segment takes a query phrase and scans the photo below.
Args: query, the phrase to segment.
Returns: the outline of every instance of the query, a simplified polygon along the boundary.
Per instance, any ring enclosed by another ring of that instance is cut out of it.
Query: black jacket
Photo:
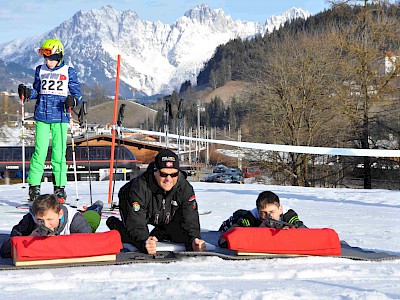
[[[32,232],[38,229],[38,225],[36,223],[34,218],[31,213],[26,213],[23,217],[19,223],[13,227],[9,238],[5,240],[1,246],[0,251],[1,256],[6,257],[11,257],[11,238],[15,236],[31,236]],[[57,230],[60,234],[64,234],[63,232],[67,231],[72,234],[75,233],[90,233],[92,232],[91,228],[89,224],[83,216],[77,211],[73,216],[69,216],[68,209],[65,205],[61,205],[61,209],[63,209],[64,215],[63,220]],[[69,225],[69,229],[65,227]],[[71,222],[68,221],[72,218]]]
[[[158,184],[154,176],[154,165],[151,163],[145,173],[133,179],[122,187],[119,192],[119,207],[121,214],[122,220],[126,229],[126,234],[121,234],[123,242],[130,243],[142,251],[145,251],[144,245],[149,236],[148,223],[156,227],[150,234],[156,236],[158,240],[169,240],[175,242],[185,243],[188,250],[192,250],[192,241],[196,238],[200,238],[200,228],[198,210],[195,194],[193,188],[186,179],[183,173],[179,174],[177,183],[170,192],[165,192]]]

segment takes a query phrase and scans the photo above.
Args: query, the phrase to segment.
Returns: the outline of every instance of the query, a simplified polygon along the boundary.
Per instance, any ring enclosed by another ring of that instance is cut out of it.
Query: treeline
[[[332,26],[340,27],[343,26],[348,26],[354,23],[354,18],[363,13],[364,6],[360,5],[349,5],[344,2],[338,1],[329,9],[310,17],[305,20],[300,18],[287,22],[280,28],[264,35],[265,36],[258,35],[251,39],[245,40],[238,38],[231,40],[227,44],[217,47],[214,56],[207,62],[197,78],[197,85],[209,84],[213,88],[219,87],[232,80],[254,81],[252,73],[255,69],[251,66],[258,61],[261,63],[264,59],[260,59],[259,54],[259,49],[267,49],[272,43],[281,41],[283,37],[294,36],[303,33],[307,33],[312,34],[317,32],[322,33],[329,31]],[[367,4],[374,1],[345,1],[348,2],[365,2],[365,7],[368,7],[371,17],[379,18],[383,14],[389,17],[398,18],[400,12],[397,4],[393,4],[383,1],[381,5],[377,4]],[[391,42],[396,49],[399,45],[399,40],[392,39]]]
[[[155,122],[157,129],[161,129],[168,121],[168,125],[171,132],[176,132],[180,125],[183,130],[183,126],[187,131],[192,127],[195,131],[198,126],[209,128],[213,128],[220,129],[229,127],[233,130],[237,130],[243,122],[243,119],[245,115],[245,105],[241,102],[234,98],[231,99],[229,104],[224,104],[220,97],[217,96],[211,99],[211,101],[207,103],[200,102],[195,100],[195,97],[190,97],[190,89],[194,89],[191,86],[183,98],[176,91],[170,96],[165,97],[153,106],[158,112]]]

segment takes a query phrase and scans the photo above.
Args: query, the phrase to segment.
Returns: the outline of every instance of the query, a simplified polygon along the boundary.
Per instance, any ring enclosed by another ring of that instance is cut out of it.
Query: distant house
[[[385,75],[389,75],[393,73],[396,69],[396,62],[398,58],[391,50],[387,50],[385,54]]]
[[[155,145],[140,141],[123,138],[119,138],[117,137],[115,142],[129,149],[134,155],[141,163],[147,164],[154,160],[155,155],[162,149],[164,149],[164,147],[160,145]],[[112,146],[112,136],[107,134],[101,134],[99,135],[91,136],[87,138],[79,138],[74,141],[77,146],[81,145],[85,146],[87,143],[91,146]]]

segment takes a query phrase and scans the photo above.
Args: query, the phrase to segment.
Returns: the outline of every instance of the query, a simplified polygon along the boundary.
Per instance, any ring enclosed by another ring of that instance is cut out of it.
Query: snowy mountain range
[[[154,22],[141,20],[133,9],[120,12],[108,5],[98,9],[79,11],[71,18],[52,30],[41,35],[22,40],[14,40],[8,43],[0,45],[0,60],[18,63],[29,69],[33,69],[44,61],[36,52],[42,41],[51,37],[57,37],[64,43],[66,63],[74,67],[77,71],[81,82],[90,85],[98,83],[113,94],[115,89],[116,66],[117,56],[121,54],[120,94],[125,97],[132,97],[132,87],[147,95],[164,94],[169,93],[174,89],[179,89],[181,83],[188,80],[196,84],[196,77],[206,61],[212,57],[217,46],[237,37],[244,39],[250,38],[257,34],[263,34],[281,26],[284,22],[298,17],[305,18],[309,17],[310,13],[299,8],[293,8],[278,16],[272,16],[263,24],[256,22],[234,20],[221,9],[212,9],[205,5],[200,5],[188,11],[171,25],[158,21]]]

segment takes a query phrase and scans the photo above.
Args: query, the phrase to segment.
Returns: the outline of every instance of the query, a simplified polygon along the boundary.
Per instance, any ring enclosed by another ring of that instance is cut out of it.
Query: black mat
[[[304,255],[298,255],[300,256],[292,255],[269,254],[261,255],[239,255],[241,256],[236,255],[235,251],[222,248],[218,247],[218,239],[220,235],[220,232],[214,231],[208,231],[202,230],[202,238],[207,242],[211,244],[216,245],[215,251],[211,252],[189,252],[189,251],[177,253],[177,257],[190,256],[217,256],[226,259],[236,260],[276,258],[287,258],[304,257]],[[342,254],[339,256],[331,256],[333,257],[344,258],[356,260],[373,261],[393,260],[400,259],[400,254],[390,254],[385,252],[371,251],[365,250],[361,248],[357,247],[352,247],[342,240],[341,245]]]
[[[110,262],[97,262],[69,264],[38,266],[16,267],[13,264],[12,259],[8,258],[0,258],[0,270],[25,269],[52,268],[91,266],[114,265],[140,263],[170,263],[190,257],[201,257],[214,256],[229,260],[269,259],[305,257],[303,256],[281,255],[269,254],[253,256],[254,255],[243,255],[237,256],[234,251],[217,247],[217,243],[220,233],[215,231],[202,231],[202,238],[208,243],[216,246],[215,250],[206,252],[192,252],[188,251],[180,252],[171,252],[167,251],[163,252],[158,252],[157,255],[149,255],[136,252],[122,252],[117,255],[117,260]],[[342,241],[342,254],[334,257],[357,260],[370,261],[395,260],[400,259],[400,254],[391,254],[383,252],[368,251],[357,247],[353,247]],[[0,234],[0,244],[9,236],[4,234]]]

